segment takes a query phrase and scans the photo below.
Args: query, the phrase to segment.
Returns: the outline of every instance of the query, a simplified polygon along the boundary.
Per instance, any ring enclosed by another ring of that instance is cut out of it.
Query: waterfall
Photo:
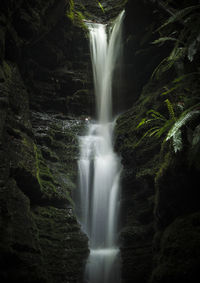
[[[81,208],[80,219],[83,229],[87,234],[89,238],[90,254],[86,268],[86,282],[93,283],[120,283],[119,262],[119,250],[117,246],[117,221],[119,213],[119,191],[120,169],[120,161],[113,149],[113,144],[112,140],[114,125],[114,119],[112,113],[112,86],[113,72],[119,55],[121,34],[121,25],[124,15],[124,11],[117,17],[108,37],[106,32],[107,26],[102,24],[88,23],[90,38],[90,46],[95,92],[97,111],[97,122],[88,124],[88,131],[86,136],[79,137],[80,149],[80,158],[78,163],[79,169],[80,193],[80,204]]]

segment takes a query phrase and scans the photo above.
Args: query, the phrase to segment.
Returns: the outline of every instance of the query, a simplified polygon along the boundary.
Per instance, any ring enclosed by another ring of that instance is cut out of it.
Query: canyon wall
[[[121,78],[121,85],[117,78],[114,83],[114,96],[120,95],[120,101],[114,106],[123,113],[118,116],[115,134],[115,149],[120,154],[123,167],[122,177],[121,200],[120,238],[123,283],[153,283],[194,282],[199,279],[200,246],[199,179],[200,162],[199,139],[199,58],[198,15],[199,8],[198,1],[131,1],[101,1],[103,11],[97,1],[79,0],[24,1],[2,0],[0,11],[0,164],[1,168],[0,183],[0,277],[2,282],[25,283],[51,282],[53,283],[82,282],[84,266],[88,255],[88,240],[75,217],[73,195],[77,188],[77,161],[79,153],[77,136],[82,134],[86,125],[85,118],[95,116],[92,76],[87,31],[82,20],[86,18],[96,22],[109,22],[125,7],[126,13],[123,38],[124,46]],[[160,26],[180,9],[188,9],[177,16],[178,20],[160,30]],[[182,135],[176,140],[173,135],[166,141],[167,134],[177,122]],[[163,38],[157,44],[151,43],[159,38]]]

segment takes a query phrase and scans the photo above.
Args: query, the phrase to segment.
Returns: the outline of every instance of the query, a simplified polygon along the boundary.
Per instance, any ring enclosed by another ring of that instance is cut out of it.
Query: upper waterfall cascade
[[[79,137],[80,147],[80,158],[78,164],[79,170],[81,213],[80,218],[83,228],[89,238],[91,251],[86,268],[86,282],[95,283],[120,283],[119,265],[119,250],[117,246],[117,228],[119,212],[119,201],[120,161],[113,149],[113,144],[112,140],[114,125],[114,119],[112,113],[112,85],[113,73],[119,54],[121,42],[121,25],[125,11],[122,11],[114,23],[108,36],[106,31],[107,25],[88,23],[90,35],[90,46],[97,110],[97,122],[88,124],[88,131],[86,136]]]

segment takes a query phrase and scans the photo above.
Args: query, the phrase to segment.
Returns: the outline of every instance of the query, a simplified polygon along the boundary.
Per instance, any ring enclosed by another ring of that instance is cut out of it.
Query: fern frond
[[[193,6],[187,7],[179,11],[173,15],[160,27],[159,27],[158,31],[159,30],[163,28],[168,25],[177,21],[179,21],[193,11],[200,8],[200,5],[197,5]]]
[[[181,131],[179,128],[177,131],[173,136],[173,146],[175,153],[182,150],[182,146],[183,146],[182,142],[182,138]]]
[[[197,53],[198,49],[198,43],[196,39],[196,37],[194,41],[193,39],[193,42],[189,45],[188,50],[188,58],[190,62],[192,62],[196,53]]]
[[[200,115],[200,110],[194,110],[186,113],[186,111],[184,112],[183,113],[181,116],[176,122],[170,130],[167,135],[166,140],[166,141],[173,137],[181,127],[185,125],[185,124],[196,116]]]
[[[162,37],[158,39],[153,41],[152,44],[157,44],[162,43],[168,41],[178,41],[178,39],[171,37]]]
[[[98,4],[101,9],[104,14],[105,12],[105,11],[101,3],[98,1]]]
[[[166,91],[160,94],[162,95],[166,95],[170,93],[179,87],[179,85],[177,85],[175,86],[170,89],[169,89]]]
[[[154,78],[159,79],[161,74],[165,72],[170,69],[173,65],[173,62],[169,60],[168,61],[168,56],[166,59],[165,57],[155,69],[152,74],[151,78],[153,79]]]
[[[150,136],[148,135],[152,133],[150,132],[152,132],[157,129],[158,129],[158,126],[157,126],[150,128],[142,137],[136,144],[137,147],[146,136]]]
[[[156,134],[159,130],[159,128],[152,130],[151,128],[152,131],[147,135],[150,137],[154,135],[156,135]]]
[[[174,49],[172,51],[168,58],[168,61],[172,61],[173,63],[178,60],[184,57],[186,53],[186,48],[180,47],[179,48],[177,44]]]
[[[161,120],[166,121],[166,118],[160,113],[152,109],[148,111],[147,114],[148,115],[149,114],[156,119],[160,119]]]
[[[160,75],[165,72],[169,70],[174,64],[174,63],[182,58],[184,58],[187,49],[182,47],[178,47],[178,44],[176,44],[169,56],[169,57],[163,59],[160,63],[155,69],[152,74],[151,78],[154,78],[159,79]]]
[[[155,119],[142,118],[142,119],[138,125],[137,125],[136,129],[137,129],[143,125],[150,122],[154,120]]]
[[[178,83],[188,77],[195,75],[200,75],[200,72],[193,72],[191,73],[185,74],[180,76],[172,81],[174,82],[172,83]]]
[[[174,121],[170,119],[171,120],[167,120],[163,126],[163,127],[160,128],[156,135],[156,137],[160,138],[160,137],[170,129],[174,122]]]
[[[168,110],[170,117],[174,122],[176,119],[173,107],[172,103],[168,100],[170,99],[166,99],[165,102],[167,105]]]

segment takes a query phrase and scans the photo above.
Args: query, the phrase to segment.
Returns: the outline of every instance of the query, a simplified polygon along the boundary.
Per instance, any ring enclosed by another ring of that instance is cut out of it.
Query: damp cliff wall
[[[126,8],[126,16],[124,26],[124,66],[125,74],[122,87],[127,103],[126,109],[123,114],[118,117],[116,129],[116,150],[121,154],[123,166],[121,200],[121,231],[120,235],[122,266],[122,282],[150,283],[165,282],[195,282],[199,276],[198,272],[200,259],[198,254],[200,249],[199,234],[200,207],[198,202],[200,194],[199,189],[199,139],[196,135],[199,127],[199,68],[199,44],[195,44],[199,33],[195,27],[197,23],[198,1],[179,1],[175,3],[171,1],[128,1]],[[164,24],[169,23],[160,28]]]
[[[120,240],[122,264],[122,282],[150,283],[195,282],[199,276],[199,227],[200,223],[199,206],[199,127],[199,41],[198,34],[199,18],[198,1],[131,1],[101,1],[104,12],[96,2],[87,0],[67,1],[46,1],[2,0],[0,10],[0,188],[0,278],[2,282],[50,282],[54,283],[81,282],[84,266],[88,253],[88,238],[82,233],[74,212],[73,193],[76,189],[78,149],[77,135],[83,132],[85,117],[94,116],[94,99],[87,33],[81,20],[85,17],[94,21],[106,22],[115,17],[124,6],[126,10],[124,25],[124,59],[121,85],[114,83],[115,92],[121,93],[123,98],[119,104],[124,112],[118,117],[115,135],[115,149],[121,156],[123,167],[121,197],[121,223]],[[175,153],[173,138],[165,141],[168,131],[181,117],[185,119],[180,128],[181,132],[181,150]],[[187,8],[173,23],[158,31],[159,27],[178,11]],[[159,44],[152,44],[157,38],[163,38]]]
[[[1,1],[0,16],[0,104],[1,110],[0,129],[0,162],[1,166],[0,189],[0,243],[0,282],[80,282],[88,252],[87,238],[81,231],[74,213],[74,204],[72,198],[72,193],[76,186],[78,149],[77,134],[83,129],[81,116],[90,113],[92,108],[91,83],[89,76],[89,55],[87,39],[78,16],[72,21],[70,15],[72,7],[70,1]]]

